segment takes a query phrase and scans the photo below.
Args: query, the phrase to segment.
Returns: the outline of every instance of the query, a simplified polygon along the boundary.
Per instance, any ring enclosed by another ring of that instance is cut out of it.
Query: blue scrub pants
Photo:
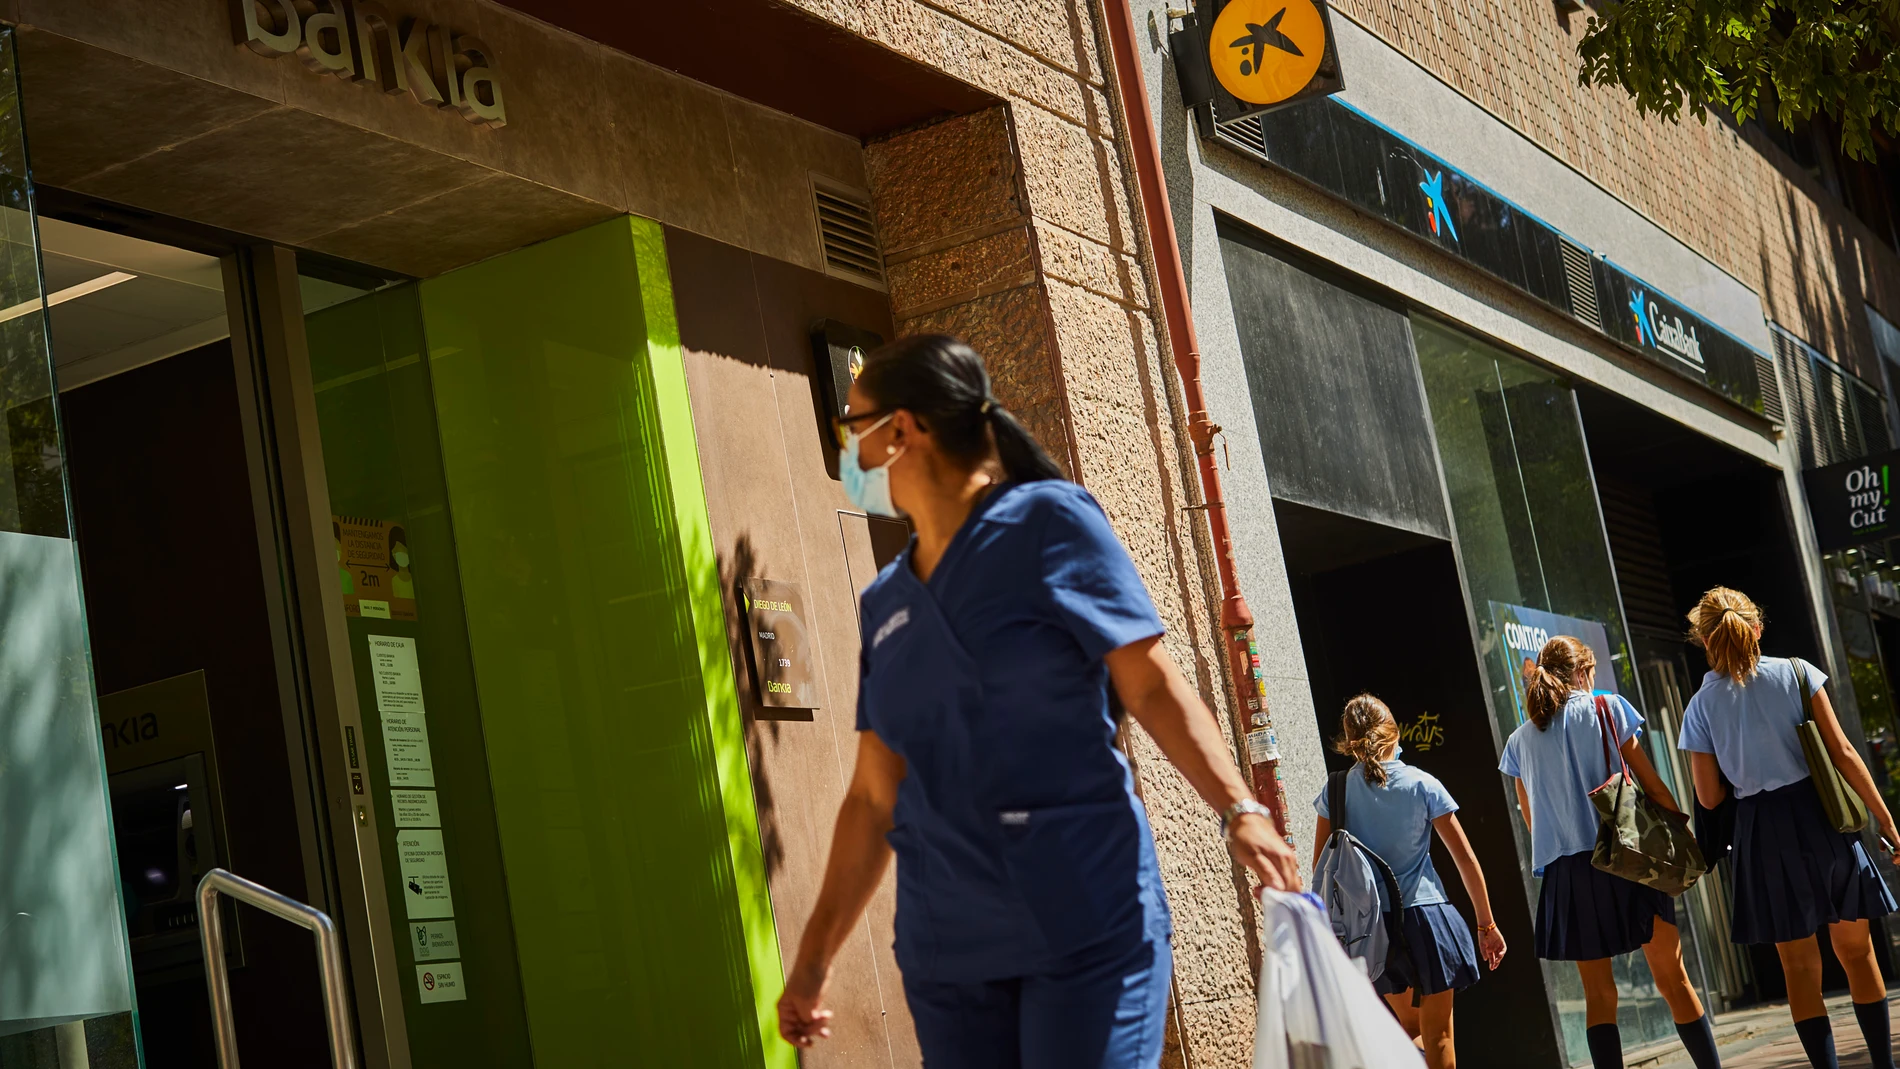
[[[1162,1051],[1172,968],[1171,946],[1164,940],[1142,940],[1131,950],[1113,946],[1076,955],[1061,972],[984,982],[965,983],[904,979],[904,985],[926,1069],[1155,1069]]]

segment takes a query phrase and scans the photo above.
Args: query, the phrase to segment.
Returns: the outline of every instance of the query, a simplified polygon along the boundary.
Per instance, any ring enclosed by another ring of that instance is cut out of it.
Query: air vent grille
[[[880,248],[873,214],[868,195],[813,176],[812,187],[815,213],[827,273],[844,277],[882,289],[885,285]]]
[[[1221,134],[1228,140],[1252,153],[1266,158],[1266,146],[1261,119],[1256,115],[1222,124],[1218,128]]]
[[[1778,424],[1786,424],[1786,412],[1782,398],[1779,379],[1777,375],[1774,361],[1756,352],[1754,356],[1758,379],[1760,383],[1763,407],[1762,414],[1771,421]]]
[[[1586,249],[1560,236],[1559,239],[1571,312],[1578,320],[1595,329],[1602,330],[1603,326],[1597,295],[1592,256]]]

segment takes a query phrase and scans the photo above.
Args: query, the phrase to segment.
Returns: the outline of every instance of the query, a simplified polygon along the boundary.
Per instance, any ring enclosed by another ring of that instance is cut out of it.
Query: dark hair
[[[406,546],[407,538],[405,529],[398,525],[391,525],[388,542],[390,559],[389,563],[392,568],[398,567],[394,559],[395,547],[400,544]]]
[[[932,434],[946,455],[975,467],[988,459],[993,449],[1008,481],[1021,482],[1066,478],[1030,432],[990,394],[990,381],[982,357],[963,341],[946,335],[918,335],[898,339],[870,353],[856,382],[883,410],[907,409]]]
[[[1560,635],[1551,638],[1544,644],[1535,662],[1527,661],[1524,667],[1525,698],[1529,717],[1539,730],[1546,730],[1558,711],[1562,709],[1570,693],[1577,689],[1576,676],[1596,667],[1595,654],[1586,643],[1572,636]]]

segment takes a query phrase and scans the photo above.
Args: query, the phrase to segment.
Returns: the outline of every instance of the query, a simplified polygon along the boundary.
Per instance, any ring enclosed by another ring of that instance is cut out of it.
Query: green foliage
[[[1704,122],[1710,109],[1725,111],[1744,122],[1772,104],[1776,112],[1764,119],[1789,129],[1821,112],[1833,118],[1841,131],[1843,153],[1862,160],[1873,157],[1872,129],[1900,137],[1900,0],[1611,0],[1590,21],[1580,46],[1582,84],[1617,85],[1628,91],[1643,112],[1676,120],[1685,107]]]

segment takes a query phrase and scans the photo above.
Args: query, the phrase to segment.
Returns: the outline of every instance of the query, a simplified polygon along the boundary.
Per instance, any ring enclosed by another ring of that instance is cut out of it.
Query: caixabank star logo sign
[[[1206,29],[1206,58],[1219,91],[1213,94],[1214,119],[1222,123],[1343,90],[1324,0],[1228,0],[1223,4],[1217,0],[1198,15]]]

